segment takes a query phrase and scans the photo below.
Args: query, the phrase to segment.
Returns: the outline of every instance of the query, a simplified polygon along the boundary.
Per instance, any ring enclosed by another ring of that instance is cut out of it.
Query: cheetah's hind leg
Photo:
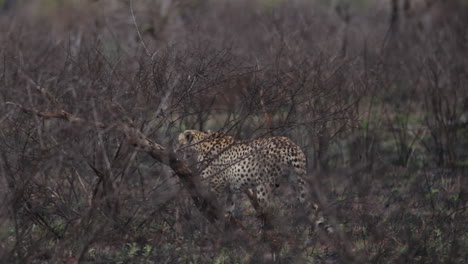
[[[305,177],[306,174],[304,170],[296,168],[293,178],[296,184],[294,184],[298,197],[299,202],[301,203],[305,210],[304,212],[308,217],[311,222],[315,224],[313,225],[324,230],[328,233],[333,233],[333,229],[328,223],[326,219],[323,214],[323,212],[317,202],[318,198],[313,196]]]
[[[234,212],[236,208],[235,203],[233,196],[234,196],[233,192],[231,190],[227,190],[227,195],[225,205],[225,213],[228,214],[234,215]]]
[[[272,189],[269,183],[265,182],[262,182],[262,183],[256,186],[256,200],[258,204],[258,208],[255,208],[257,212],[262,223],[261,222],[262,227],[261,229],[265,230],[269,230],[273,229],[273,225],[271,221],[272,216],[271,211],[271,201],[270,201]],[[251,204],[255,207],[253,203]]]

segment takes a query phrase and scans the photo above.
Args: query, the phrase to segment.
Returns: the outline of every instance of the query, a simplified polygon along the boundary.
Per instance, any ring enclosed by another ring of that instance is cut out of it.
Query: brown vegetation
[[[36,1],[1,1],[0,22],[0,262],[11,263],[115,263],[466,263],[468,259],[468,204],[466,170],[468,163],[468,7],[464,1],[344,1],[230,1],[226,0],[180,1]],[[187,129],[221,131],[242,140],[270,135],[287,136],[299,144],[307,156],[310,189],[335,233],[327,234],[307,217],[287,186],[277,190],[275,214],[260,218],[253,192],[237,196],[239,212],[227,219],[221,212],[221,202],[215,200],[190,163],[177,156],[173,149],[178,133]],[[261,229],[262,222],[273,228]]]

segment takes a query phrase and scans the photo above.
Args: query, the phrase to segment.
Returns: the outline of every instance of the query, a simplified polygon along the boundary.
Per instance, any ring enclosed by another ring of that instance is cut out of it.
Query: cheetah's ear
[[[186,131],[185,136],[187,143],[191,143],[193,139],[193,134],[191,132],[187,132]]]

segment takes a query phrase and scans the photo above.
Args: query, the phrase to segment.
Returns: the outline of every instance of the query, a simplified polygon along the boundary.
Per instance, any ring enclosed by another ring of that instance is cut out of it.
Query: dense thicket
[[[466,263],[468,259],[467,187],[466,170],[468,162],[468,7],[464,1],[305,1],[242,0],[158,1],[21,1],[0,1],[3,6],[0,12],[0,261],[11,263],[53,263],[61,261],[160,263],[259,263],[275,261],[289,263]],[[304,149],[307,156],[311,190],[335,230],[333,234],[324,234],[301,216],[301,208],[293,202],[290,188],[279,189],[276,200],[278,213],[273,220],[281,246],[260,231],[260,224],[247,198],[240,195],[237,219],[243,228],[225,230],[205,219],[171,170],[145,153],[137,153],[122,134],[109,127],[102,129],[97,123],[122,123],[141,131],[144,135],[169,149],[174,148],[177,134],[186,129],[221,131],[242,140],[269,135],[288,136]],[[34,115],[21,109],[54,112],[59,108],[88,122],[78,124]]]

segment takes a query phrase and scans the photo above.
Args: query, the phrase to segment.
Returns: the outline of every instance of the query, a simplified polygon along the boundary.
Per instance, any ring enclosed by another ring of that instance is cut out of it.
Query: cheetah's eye
[[[186,133],[185,135],[187,142],[187,143],[191,143],[193,139],[193,137],[192,133]]]

